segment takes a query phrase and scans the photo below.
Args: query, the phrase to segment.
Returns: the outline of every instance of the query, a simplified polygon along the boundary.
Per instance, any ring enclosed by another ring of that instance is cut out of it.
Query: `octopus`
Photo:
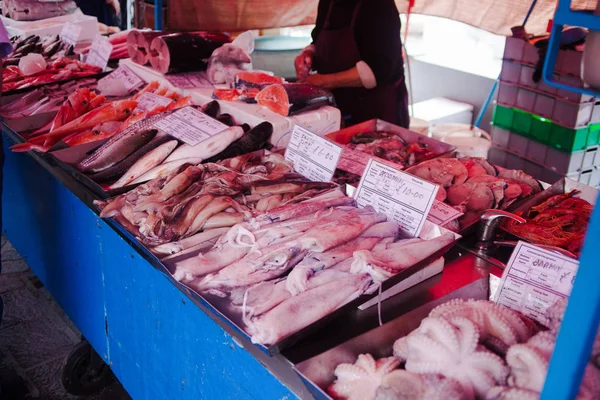
[[[513,387],[498,386],[489,390],[485,398],[487,400],[538,400],[540,393],[524,389],[515,388]]]
[[[536,329],[535,325],[525,318],[522,318],[519,313],[502,306],[489,301],[481,300],[470,300],[454,299],[433,309],[429,315],[431,317],[441,317],[450,318],[459,316],[467,318],[471,321],[476,324],[480,334],[480,338],[487,347],[496,352],[502,354],[506,353],[508,347],[515,344],[524,342],[532,336]]]
[[[396,368],[401,364],[398,359],[392,357],[376,360],[369,354],[360,354],[355,364],[339,364],[335,370],[336,380],[328,389],[329,394],[335,399],[356,400],[387,400],[410,399],[439,400],[465,400],[465,393],[460,384],[455,380],[446,378],[440,375],[430,374],[420,375]]]
[[[329,393],[336,399],[359,400],[375,399],[378,388],[383,384],[384,378],[399,366],[400,361],[394,357],[391,357],[375,360],[371,354],[360,354],[355,364],[341,364],[337,366],[334,372],[337,379],[328,389]]]
[[[525,343],[511,346],[506,355],[506,360],[510,369],[510,373],[507,381],[509,386],[534,392],[540,393],[544,385],[547,372],[551,356],[554,348],[556,335],[550,331],[545,331],[537,334],[531,338]],[[593,364],[589,363],[585,370],[579,393],[577,399],[597,399],[600,395],[600,371]]]
[[[447,378],[456,380],[462,387],[467,398],[484,397],[492,387],[505,384],[509,371],[502,358],[486,349],[480,342],[481,335],[477,324],[462,316],[455,316],[450,318],[434,317],[428,317],[423,320],[419,328],[407,336],[396,341],[393,346],[395,356],[406,362],[405,367],[407,371],[419,374],[439,374]]]
[[[557,300],[554,304],[547,309],[545,315],[547,319],[547,325],[554,334],[557,335],[562,321],[565,310],[566,310],[567,300],[563,298]],[[598,368],[600,368],[600,331],[596,336],[592,349],[590,361]]]

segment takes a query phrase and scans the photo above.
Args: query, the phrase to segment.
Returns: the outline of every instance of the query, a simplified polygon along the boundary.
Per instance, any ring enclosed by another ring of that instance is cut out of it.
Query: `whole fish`
[[[122,122],[116,121],[110,121],[95,127],[89,131],[81,132],[70,135],[64,139],[63,138],[64,143],[71,147],[92,142],[101,140],[109,138],[115,135],[120,129]]]
[[[113,154],[115,152],[112,147],[121,148],[119,142],[123,140],[129,140],[128,137],[137,135],[140,132],[150,130],[156,122],[165,117],[169,113],[163,113],[150,117],[131,126],[125,130],[115,135],[88,157],[80,162],[77,166],[78,169],[82,171],[90,171],[98,162],[106,157],[105,153]],[[135,149],[128,153],[130,155]],[[123,159],[127,155],[122,155]]]
[[[125,137],[106,150],[101,152],[94,160],[93,162],[88,162],[86,166],[81,168],[81,172],[96,174],[114,166],[125,159],[130,155],[134,153],[143,146],[151,141],[157,134],[159,130],[153,129],[146,129],[148,130],[139,131]],[[97,180],[102,178],[96,177]]]
[[[202,158],[193,158],[186,158],[180,159],[173,161],[168,162],[166,161],[154,168],[145,173],[130,183],[132,184],[136,184],[148,181],[159,177],[163,177],[174,171],[178,168],[185,164],[190,164],[194,165],[202,163]]]
[[[263,122],[242,135],[239,139],[230,144],[226,149],[212,157],[206,159],[204,162],[216,162],[216,161],[234,157],[240,155],[249,153],[260,149],[267,143],[273,132],[273,125],[268,122]]]
[[[116,189],[125,186],[146,172],[163,162],[166,158],[175,148],[180,143],[176,140],[171,140],[160,145],[143,156],[133,164],[122,177],[108,188],[111,189]]]
[[[243,127],[238,126],[234,126],[214,135],[206,140],[194,146],[187,144],[182,145],[178,148],[167,158],[166,162],[176,161],[177,160],[187,158],[200,158],[203,160],[211,157],[221,152],[222,151],[233,142],[241,137],[244,133]]]

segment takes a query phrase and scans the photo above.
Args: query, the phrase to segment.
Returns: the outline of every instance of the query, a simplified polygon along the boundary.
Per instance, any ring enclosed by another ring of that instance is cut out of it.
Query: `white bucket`
[[[430,130],[432,137],[443,142],[456,146],[458,153],[465,156],[478,157],[482,157],[487,159],[489,151],[491,147],[491,136],[483,130],[467,124],[447,123],[449,124],[442,124],[431,127]]]
[[[426,136],[428,136],[429,132],[430,124],[429,122],[415,117],[411,117],[410,122],[409,130],[420,134]]]

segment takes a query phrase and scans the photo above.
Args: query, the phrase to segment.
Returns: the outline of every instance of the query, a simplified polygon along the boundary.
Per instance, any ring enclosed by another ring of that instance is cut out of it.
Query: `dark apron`
[[[367,89],[363,87],[337,88],[332,90],[336,101],[337,107],[341,110],[342,118],[347,126],[377,118],[408,128],[409,123],[408,104],[408,95],[403,75],[402,78],[393,84],[379,85],[372,89]],[[350,26],[341,29],[329,30],[329,21],[335,0],[331,0],[328,12],[323,29],[319,34],[316,42],[315,63],[318,73],[323,74],[338,73],[352,68],[362,59],[355,40],[354,31],[355,23],[362,1],[358,1],[354,10]]]

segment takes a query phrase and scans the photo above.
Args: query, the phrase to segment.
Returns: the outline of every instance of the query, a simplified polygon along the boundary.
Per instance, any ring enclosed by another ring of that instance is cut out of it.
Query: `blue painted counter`
[[[297,396],[280,381],[292,386],[299,382],[290,365],[280,358],[253,351],[252,346],[233,336],[187,296],[164,274],[150,263],[108,223],[98,217],[82,200],[87,194],[83,192],[75,194],[65,186],[71,178],[59,169],[52,167],[50,158],[11,153],[8,147],[13,142],[5,134],[4,142],[6,158],[4,167],[3,216],[3,232],[90,343],[111,367],[133,399],[283,399]],[[294,391],[304,398],[302,387]],[[277,371],[276,377],[269,371]]]

